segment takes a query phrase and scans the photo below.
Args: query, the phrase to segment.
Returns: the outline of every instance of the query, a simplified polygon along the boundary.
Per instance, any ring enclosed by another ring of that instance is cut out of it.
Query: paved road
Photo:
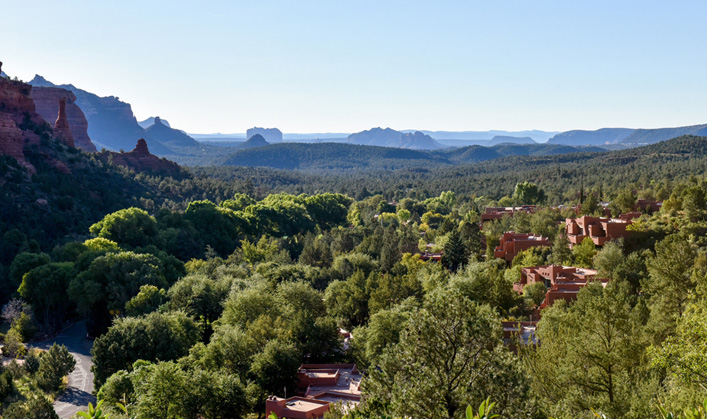
[[[96,400],[92,393],[94,388],[93,383],[93,375],[91,371],[92,361],[90,351],[93,341],[86,338],[86,330],[84,322],[79,322],[65,330],[53,339],[31,345],[43,349],[49,349],[53,343],[64,344],[76,360],[76,366],[74,370],[69,376],[68,385],[64,393],[54,403],[55,410],[61,419],[70,418],[81,410],[85,410],[89,402],[95,405]]]

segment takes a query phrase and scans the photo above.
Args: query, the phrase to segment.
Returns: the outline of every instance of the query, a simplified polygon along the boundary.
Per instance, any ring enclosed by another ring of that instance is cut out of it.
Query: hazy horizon
[[[706,88],[703,73],[707,58],[702,52],[707,36],[702,20],[707,11],[707,3],[683,1],[665,3],[656,1],[600,2],[577,4],[556,1],[454,2],[435,4],[420,1],[358,2],[353,4],[319,1],[210,2],[206,5],[128,1],[117,3],[78,1],[68,3],[11,1],[2,6],[7,16],[24,17],[6,20],[0,28],[0,60],[6,73],[28,81],[37,73],[57,84],[71,84],[102,96],[116,96],[131,104],[138,120],[160,115],[174,127],[192,133],[240,133],[253,126],[276,127],[286,133],[360,132],[377,126],[436,131],[540,130],[557,131],[611,127],[655,128],[695,125],[707,122]]]

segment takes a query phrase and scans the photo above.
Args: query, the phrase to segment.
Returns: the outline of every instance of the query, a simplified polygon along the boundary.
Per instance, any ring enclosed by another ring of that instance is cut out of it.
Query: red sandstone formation
[[[88,152],[96,152],[96,147],[92,142],[87,132],[88,128],[88,123],[82,110],[75,104],[76,100],[76,96],[70,91],[65,89],[53,87],[40,87],[34,86],[31,91],[31,96],[35,103],[36,110],[46,121],[54,121],[59,113],[60,101],[65,99],[66,107],[66,119],[71,134],[73,138],[74,146]]]
[[[67,146],[74,147],[74,139],[66,117],[66,99],[62,97],[59,101],[59,107],[58,116],[54,125],[54,133],[56,138]]]
[[[101,152],[98,156],[105,161],[111,160],[115,164],[131,168],[138,172],[151,172],[171,176],[175,176],[179,174],[180,168],[177,164],[164,158],[160,158],[150,153],[145,139],[140,139],[133,150],[129,152],[123,152],[119,153],[107,151]]]
[[[32,129],[47,123],[42,117],[36,113],[34,103],[30,96],[31,86],[21,82],[0,78],[0,154],[12,156],[31,173],[35,172],[34,168],[25,158],[23,151],[25,145],[32,144],[39,144],[40,138]]]

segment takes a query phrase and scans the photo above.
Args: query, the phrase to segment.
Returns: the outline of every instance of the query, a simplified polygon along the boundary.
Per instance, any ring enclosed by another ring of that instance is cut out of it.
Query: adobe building
[[[514,231],[503,233],[500,239],[500,243],[494,250],[494,257],[498,258],[502,258],[509,262],[520,252],[533,247],[550,246],[550,243],[548,239],[543,237],[525,233],[516,233]]]
[[[587,216],[586,215],[578,218],[567,218],[565,222],[567,236],[572,246],[581,243],[585,237],[590,237],[596,246],[601,246],[608,241],[626,237],[631,233],[626,230],[632,223],[631,219],[611,218]]]
[[[533,205],[523,205],[525,206],[513,207],[486,207],[484,214],[481,214],[480,221],[482,227],[484,222],[489,221],[499,220],[505,215],[512,217],[515,213],[520,212],[529,213],[535,213],[537,210],[537,206]]]
[[[361,401],[361,375],[355,364],[302,364],[298,371],[298,396],[286,399],[272,396],[266,400],[266,417],[273,411],[279,418],[305,419],[322,418],[328,410],[331,403],[342,403],[345,408],[353,408]]]
[[[549,265],[524,268],[521,269],[521,277],[519,282],[514,283],[514,291],[522,294],[524,286],[539,282],[544,284],[547,288],[547,292],[543,301],[536,310],[533,316],[539,318],[540,313],[543,309],[552,305],[555,301],[562,300],[569,302],[576,300],[579,291],[591,281],[600,281],[604,287],[608,283],[608,279],[596,279],[597,271],[592,269],[580,268],[567,266]]]

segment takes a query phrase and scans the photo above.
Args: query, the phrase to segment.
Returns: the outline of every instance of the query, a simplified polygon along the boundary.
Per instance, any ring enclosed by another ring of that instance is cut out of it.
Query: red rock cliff
[[[107,151],[102,152],[97,155],[103,160],[107,161],[111,160],[115,164],[131,168],[138,172],[150,172],[170,176],[177,176],[180,171],[180,167],[175,163],[166,159],[158,157],[150,153],[145,139],[140,139],[133,150],[129,152],[123,152],[119,153]]]
[[[57,120],[61,100],[64,99],[66,104],[66,119],[74,142],[74,146],[88,152],[96,152],[96,147],[92,142],[88,134],[88,123],[82,110],[75,104],[76,100],[76,96],[70,91],[65,89],[52,87],[38,87],[34,86],[31,91],[31,96],[35,103],[36,110],[46,121],[53,121]]]
[[[46,122],[40,115],[35,112],[35,106],[30,95],[32,87],[27,84],[3,78],[0,78],[0,154],[12,156],[33,174],[36,170],[25,158],[23,151],[25,145],[34,144],[39,144],[40,138],[36,132],[41,132],[38,127],[44,126]]]

